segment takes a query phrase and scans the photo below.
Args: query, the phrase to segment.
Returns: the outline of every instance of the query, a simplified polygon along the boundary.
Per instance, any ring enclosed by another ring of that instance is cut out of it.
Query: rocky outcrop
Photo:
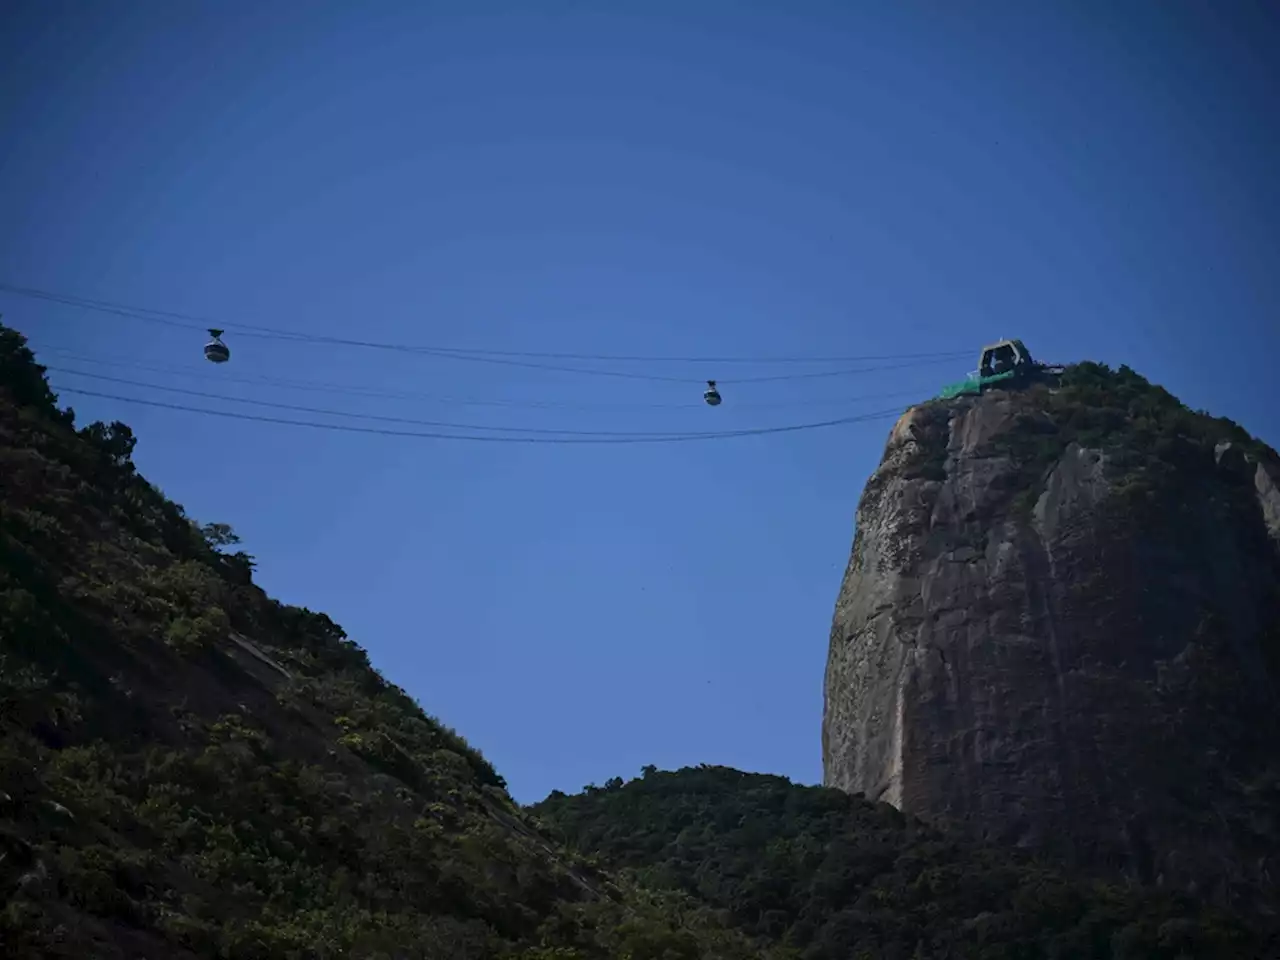
[[[1034,389],[917,406],[900,418],[858,506],[854,546],[836,606],[825,683],[823,750],[825,784],[887,801],[909,813],[1043,851],[1080,868],[1209,892],[1237,902],[1279,874],[1273,746],[1280,642],[1280,493],[1271,454],[1216,421],[1192,413],[1129,372],[1118,402],[1094,367],[1090,388]],[[1100,397],[1111,397],[1112,411],[1092,408]]]

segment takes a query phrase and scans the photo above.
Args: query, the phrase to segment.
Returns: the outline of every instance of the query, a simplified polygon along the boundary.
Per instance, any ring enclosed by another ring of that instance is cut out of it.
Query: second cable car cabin
[[[229,348],[220,339],[223,331],[219,329],[210,329],[209,332],[212,338],[204,347],[204,355],[210,362],[222,364],[228,361],[230,356]]]
[[[997,385],[1013,387],[1025,384],[1042,372],[1054,369],[1035,362],[1025,344],[1019,339],[1003,339],[983,348],[978,369],[970,374],[966,380],[946,386],[939,395],[943,399],[966,395],[978,395],[986,388]]]

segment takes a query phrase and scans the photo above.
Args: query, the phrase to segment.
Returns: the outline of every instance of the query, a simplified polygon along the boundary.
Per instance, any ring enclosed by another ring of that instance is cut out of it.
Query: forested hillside
[[[1259,958],[1280,956],[1274,933],[1247,932],[1241,922],[1184,896],[1164,895],[1121,885],[1070,879],[1053,869],[1008,849],[954,839],[891,807],[829,788],[794,785],[784,778],[706,766],[665,773],[647,767],[643,776],[624,784],[620,778],[575,796],[555,794],[532,809],[572,847],[627,869],[643,884],[678,889],[730,915],[732,922],[749,934],[796,949],[807,960],[912,960],[919,957],[1026,958]]]
[[[73,413],[61,410],[20,334],[0,327],[0,897],[0,956],[90,958],[220,957],[225,958],[740,957],[761,955],[693,905],[617,883],[539,837],[505,791],[503,780],[479,754],[372,669],[363,650],[325,615],[275,602],[252,584],[252,563],[227,525],[197,525],[132,467],[133,433],[121,422],[75,428]]]

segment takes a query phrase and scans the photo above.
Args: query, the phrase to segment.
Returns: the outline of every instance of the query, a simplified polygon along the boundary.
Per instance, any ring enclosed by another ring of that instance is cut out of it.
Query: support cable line
[[[691,442],[799,432],[901,416],[899,408],[817,422],[776,427],[697,433],[672,434],[651,436],[573,437],[493,436],[410,431],[349,424],[338,424],[281,418],[205,408],[72,388],[59,388],[57,392],[231,419],[345,432],[416,438],[479,442],[565,445],[570,444],[630,444]]]
[[[630,437],[666,437],[672,435],[672,431],[632,431],[560,429],[498,426],[440,421],[321,408],[249,398],[238,397],[187,388],[168,386],[91,373],[67,368],[50,366],[48,370],[124,385],[210,399],[298,412],[365,420],[452,429],[549,435]],[[882,396],[868,399],[888,399]]]
[[[300,380],[263,376],[239,376],[222,372],[212,373],[205,368],[188,365],[151,363],[119,357],[101,357],[85,355],[64,347],[40,345],[41,355],[54,355],[60,359],[101,366],[180,376],[186,379],[235,383],[261,387],[464,406],[486,406],[523,409],[557,409],[583,411],[668,410],[700,408],[703,404],[695,400],[682,402],[561,402],[535,399],[456,397],[409,390],[392,390],[313,380]],[[933,392],[933,385],[923,385],[917,389],[860,395],[766,402],[737,401],[734,408],[759,410],[843,405],[874,399],[893,399],[928,395]],[[64,372],[74,372],[64,367]]]
[[[566,372],[688,383],[690,378],[663,376],[626,371],[609,371],[541,364],[525,363],[532,360],[568,360],[610,362],[738,364],[860,363],[885,361],[946,362],[968,355],[969,351],[941,351],[914,353],[854,356],[799,357],[686,357],[495,350],[400,344],[328,336],[232,322],[171,311],[158,310],[63,294],[0,282],[0,292],[186,329],[208,330],[212,327],[246,336],[288,341],[385,350],[477,362],[499,363]],[[735,383],[813,376],[834,376],[865,371],[853,370],[734,379]],[[866,369],[891,369],[886,366]]]
[[[376,421],[453,429],[535,434],[628,437],[665,437],[671,435],[671,431],[645,431],[583,430],[497,426],[439,421],[377,414],[361,413],[232,396],[185,388],[160,385],[59,367],[49,366],[48,370],[119,384],[204,398],[298,412]]]

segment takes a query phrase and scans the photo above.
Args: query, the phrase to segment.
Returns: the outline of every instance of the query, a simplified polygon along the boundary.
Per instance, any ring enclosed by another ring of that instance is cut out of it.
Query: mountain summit
[[[1231,422],[1196,413],[1131,370],[1086,363],[1068,367],[1055,382],[930,402],[912,408],[897,422],[857,509],[855,540],[834,615],[826,675],[822,738],[825,783],[991,839],[1043,851],[1070,865],[1237,902],[1279,874],[1275,734],[1280,680],[1280,458]]]

